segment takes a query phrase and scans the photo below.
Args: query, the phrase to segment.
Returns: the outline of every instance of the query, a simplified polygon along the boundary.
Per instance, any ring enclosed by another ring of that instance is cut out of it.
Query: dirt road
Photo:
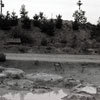
[[[95,63],[100,63],[100,55],[74,55],[60,54],[26,54],[28,53],[21,54],[17,53],[19,54],[15,53],[5,53],[7,60],[20,60],[29,61],[33,61],[37,60],[41,61],[56,62],[80,62]]]

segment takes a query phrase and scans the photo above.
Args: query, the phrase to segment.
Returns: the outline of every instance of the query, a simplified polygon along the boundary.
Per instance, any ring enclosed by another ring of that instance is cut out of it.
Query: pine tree
[[[15,26],[18,25],[18,16],[16,16],[16,12],[13,11],[11,17],[11,26]]]
[[[59,14],[60,15],[56,16],[57,20],[56,18],[56,28],[61,29],[62,27],[62,18],[61,20],[62,16]]]
[[[26,29],[30,29],[31,27],[31,21],[29,17],[28,18],[28,13],[25,8],[25,5],[22,5],[21,8],[20,12],[21,16],[22,28]]]

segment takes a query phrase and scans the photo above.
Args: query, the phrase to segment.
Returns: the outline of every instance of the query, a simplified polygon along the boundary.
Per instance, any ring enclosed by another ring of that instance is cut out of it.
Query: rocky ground
[[[4,63],[0,65],[3,65],[5,67],[0,66],[0,88],[3,89],[10,90],[25,91],[29,91],[33,93],[45,93],[51,91],[56,87],[57,88],[64,88],[69,90],[69,91],[68,95],[62,98],[62,100],[100,100],[100,87],[98,83],[99,83],[99,79],[97,83],[92,81],[96,80],[95,79],[90,82],[92,83],[89,83],[89,80],[90,76],[92,77],[92,76],[95,71],[96,73],[94,74],[98,74],[97,69],[99,67],[99,63],[98,65],[95,65],[95,69],[93,73],[93,67],[91,70],[87,69],[88,68],[84,69],[85,67],[81,70],[81,75],[79,72],[81,79],[77,77],[76,79],[76,75],[77,76],[75,72],[77,71],[74,69],[80,70],[76,68],[78,67],[72,66],[70,64],[70,67],[74,67],[70,70],[74,70],[72,72],[69,70],[68,70],[69,68],[66,69],[65,67],[64,71],[65,71],[64,73],[60,73],[59,68],[54,70],[57,72],[55,73],[54,74],[53,69],[51,73],[47,71],[44,67],[45,71],[38,69],[37,73],[36,70],[36,68],[31,69],[31,70],[35,69],[34,70],[33,74],[31,71],[29,73],[28,71],[16,68],[10,68],[8,63],[8,66],[6,61],[7,68],[4,65],[6,64]],[[86,77],[87,81],[86,81],[84,77],[82,80],[82,73],[83,75],[87,74],[88,71],[88,75],[91,71],[91,75]],[[38,66],[39,62],[35,62],[35,65]],[[67,71],[70,71],[70,76],[66,76],[69,72]],[[91,67],[92,64],[88,65],[83,65],[86,66]],[[97,80],[99,76],[100,75],[98,75]],[[74,74],[75,76],[75,77],[73,76]],[[49,62],[48,65],[49,67]],[[64,66],[63,63],[62,65]],[[9,63],[11,63],[10,61]],[[80,67],[82,67],[81,65]],[[25,69],[24,67],[23,69]],[[21,63],[20,64],[21,66]],[[45,65],[46,67],[46,64]],[[42,68],[43,70],[43,67]],[[51,71],[51,68],[50,69]],[[94,83],[96,84],[93,84]]]

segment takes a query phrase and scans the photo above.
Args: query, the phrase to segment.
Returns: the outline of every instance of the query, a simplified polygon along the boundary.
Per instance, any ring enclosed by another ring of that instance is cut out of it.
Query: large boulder
[[[41,81],[39,80],[44,81],[48,81],[53,82],[58,81],[63,79],[63,77],[59,75],[50,74],[44,73],[36,73],[38,74],[33,75],[35,74],[30,74],[26,75],[26,78],[34,81]]]
[[[12,78],[19,79],[23,78],[25,73],[24,72],[23,70],[14,68],[5,68],[7,69],[2,72],[7,75],[8,78]]]

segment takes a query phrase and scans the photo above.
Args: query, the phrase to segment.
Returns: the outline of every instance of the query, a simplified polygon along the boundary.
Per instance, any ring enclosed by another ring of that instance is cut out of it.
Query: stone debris
[[[75,94],[71,94],[61,99],[64,100],[96,100],[94,96],[92,95],[87,94],[83,94],[73,93]]]
[[[33,75],[35,74],[30,74],[26,75],[26,78],[34,81],[40,81],[38,80],[47,81],[53,82],[58,81],[63,79],[63,77],[59,75],[50,74],[44,73],[36,73],[38,74]]]
[[[74,92],[81,93],[96,94],[97,92],[97,87],[91,84],[79,84],[71,90]]]
[[[72,78],[69,79],[65,78],[64,81],[64,86],[67,88],[72,88],[78,85],[79,83],[80,85],[80,81],[78,80],[76,80]]]
[[[2,72],[7,75],[8,78],[13,78],[18,79],[23,78],[25,73],[24,72],[23,70],[14,68],[7,68]]]
[[[35,73],[29,74],[25,74],[25,72],[23,70],[14,68],[5,68],[1,66],[0,67],[0,88],[10,89],[17,90],[25,90],[30,91],[34,93],[44,93],[48,91],[51,91],[52,89],[51,87],[55,85],[56,83],[58,87],[58,85],[59,83],[67,89],[71,91],[70,92],[66,97],[62,98],[62,100],[100,100],[100,99],[95,98],[97,94],[99,98],[100,90],[100,86],[94,86],[93,84],[89,84],[83,81],[72,79],[74,78],[67,79],[69,78],[63,78],[62,76],[54,74],[40,73],[33,74]]]
[[[18,80],[8,80],[5,82],[6,86],[10,86],[11,88],[24,89],[30,90],[33,86],[33,81],[32,81],[25,79],[22,79]]]
[[[88,86],[84,86],[86,87],[80,88],[78,92],[85,92],[91,94],[96,94],[97,93],[97,89],[94,87]]]

